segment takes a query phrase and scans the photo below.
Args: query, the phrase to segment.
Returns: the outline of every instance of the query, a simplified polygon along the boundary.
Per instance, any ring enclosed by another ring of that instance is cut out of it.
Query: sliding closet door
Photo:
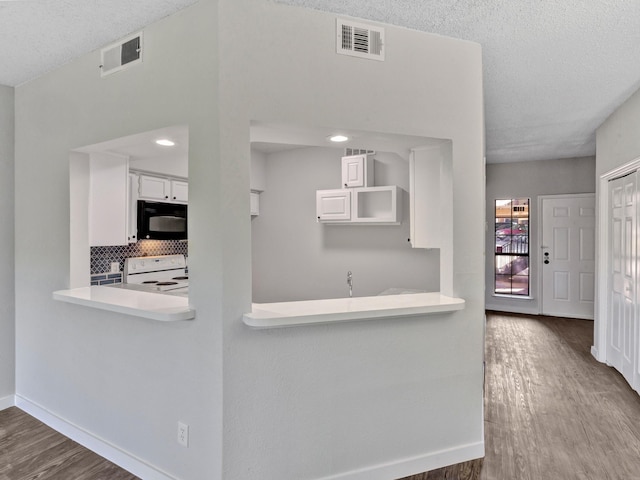
[[[637,266],[636,230],[637,226],[636,213],[636,173],[609,182],[609,199],[610,209],[609,236],[610,240],[609,259],[609,316],[607,338],[607,362],[620,371],[630,384],[635,387],[635,370],[636,346],[636,288]]]

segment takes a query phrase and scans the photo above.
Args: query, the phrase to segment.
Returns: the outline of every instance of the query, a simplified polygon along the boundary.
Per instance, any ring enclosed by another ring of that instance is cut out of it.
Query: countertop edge
[[[159,297],[169,297],[162,294],[147,292],[125,291],[128,293],[117,295],[118,290],[105,286],[91,286],[55,291],[51,294],[54,300],[119,313],[165,322],[181,321],[195,319],[196,311],[189,308],[188,303],[184,306],[175,304],[176,300],[167,300],[168,306],[151,309],[133,306],[124,299],[150,299],[149,295],[155,296],[154,300],[162,301]],[[110,289],[108,295],[99,295],[105,291],[101,289]]]
[[[453,312],[466,308],[464,299],[430,293],[428,300],[420,301],[415,297],[417,301],[410,305],[405,305],[406,301],[405,295],[398,295],[398,302],[394,302],[393,295],[386,297],[386,301],[392,305],[376,309],[369,309],[365,308],[340,311],[335,311],[336,299],[277,303],[271,304],[253,304],[253,311],[243,315],[242,320],[247,326],[257,329],[275,328],[356,321],[373,320],[387,318],[409,317]],[[324,312],[304,313],[304,306],[311,303],[321,307],[323,302],[332,306],[331,311]],[[289,311],[278,313],[277,308],[282,305],[287,305]],[[296,313],[292,305],[301,306],[301,313]],[[380,297],[359,297],[363,299]]]

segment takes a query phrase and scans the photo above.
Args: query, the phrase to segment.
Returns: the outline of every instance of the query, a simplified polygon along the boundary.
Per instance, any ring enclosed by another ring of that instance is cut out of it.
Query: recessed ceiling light
[[[157,141],[156,139],[156,144],[163,146],[174,146],[175,144],[176,143],[168,139],[158,139]]]
[[[342,135],[338,135],[333,135],[328,137],[329,140],[333,142],[344,142],[349,140],[349,137]]]

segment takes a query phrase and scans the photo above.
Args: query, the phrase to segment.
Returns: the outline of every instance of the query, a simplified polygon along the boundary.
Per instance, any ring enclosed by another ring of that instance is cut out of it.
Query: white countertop
[[[195,310],[190,309],[187,297],[169,295],[103,286],[91,286],[53,292],[53,296],[55,300],[141,317],[161,321],[176,321],[187,320],[195,318]]]
[[[464,309],[465,303],[464,299],[449,297],[436,292],[428,293],[418,293],[364,297],[331,299],[257,304],[252,304],[252,312],[243,315],[244,324],[256,328],[270,328],[314,324],[376,319],[388,317],[398,317],[415,316],[451,312]]]

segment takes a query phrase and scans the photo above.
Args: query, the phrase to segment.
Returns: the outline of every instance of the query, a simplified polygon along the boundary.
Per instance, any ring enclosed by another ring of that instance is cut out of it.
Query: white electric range
[[[123,283],[121,288],[126,288],[157,293],[163,293],[175,295],[188,295],[188,281],[186,256],[180,254],[174,255],[149,256],[141,257],[133,257],[125,259],[123,275]]]

